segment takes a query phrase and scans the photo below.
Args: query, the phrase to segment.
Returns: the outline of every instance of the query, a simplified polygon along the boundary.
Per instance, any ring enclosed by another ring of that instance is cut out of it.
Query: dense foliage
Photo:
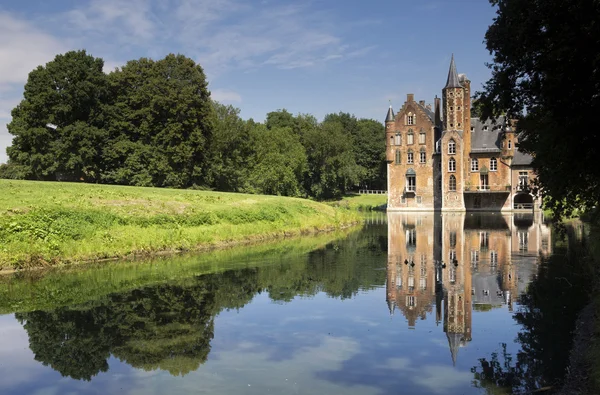
[[[487,47],[493,57],[492,76],[485,86],[485,91],[476,94],[485,117],[505,111],[518,120],[517,126],[520,138],[519,148],[534,155],[533,165],[537,171],[540,185],[551,198],[547,201],[558,214],[568,213],[575,208],[596,206],[600,200],[600,167],[597,163],[596,151],[600,141],[600,133],[591,125],[590,117],[600,109],[600,26],[600,2],[596,0],[575,0],[566,2],[559,0],[489,0],[497,9],[497,15],[485,36]]]
[[[338,197],[350,190],[362,187],[381,189],[385,188],[384,146],[384,128],[378,121],[360,119],[345,113],[327,115],[321,124],[312,115],[300,114],[295,116],[284,109],[269,113],[264,124],[240,119],[238,109],[212,101],[202,67],[183,55],[169,55],[158,61],[144,58],[134,60],[108,74],[102,72],[104,61],[81,51],[71,51],[32,71],[25,86],[24,99],[12,112],[13,118],[7,129],[14,137],[12,146],[8,148],[9,163],[0,167],[0,178],[46,180],[65,180],[126,185],[183,188],[190,187],[265,194],[325,198]]]

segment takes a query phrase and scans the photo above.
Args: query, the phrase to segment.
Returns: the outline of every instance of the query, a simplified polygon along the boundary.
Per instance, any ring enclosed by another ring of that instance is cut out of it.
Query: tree
[[[568,213],[575,208],[596,206],[600,200],[600,168],[597,164],[596,152],[600,139],[600,135],[590,119],[600,108],[600,26],[597,22],[600,18],[600,2],[591,0],[575,0],[567,2],[559,0],[489,0],[497,9],[497,15],[485,36],[487,48],[493,56],[492,77],[485,85],[485,92],[478,92],[475,98],[481,102],[484,118],[505,110],[509,117],[518,119],[519,149],[534,155],[533,165],[538,175],[539,184],[549,196],[549,203],[558,214]]]
[[[385,128],[380,122],[370,119],[360,119],[357,123],[357,132],[354,143],[354,150],[357,164],[363,168],[363,176],[360,184],[370,189],[387,189],[387,170],[385,160]]]
[[[209,182],[211,186],[220,191],[242,192],[247,190],[248,186],[249,169],[253,167],[252,158],[252,153],[256,145],[250,132],[255,122],[251,121],[246,122],[241,119],[239,115],[240,110],[232,106],[213,102],[216,117],[212,139],[210,143],[211,161],[210,160]]]
[[[158,61],[144,58],[130,61],[122,68],[108,75],[113,99],[112,106],[108,109],[110,142],[104,150],[106,170],[103,180],[110,183],[172,187],[186,187],[205,184],[210,159],[209,148],[214,122],[214,110],[203,69],[192,60],[182,55],[171,54]]]
[[[274,127],[270,130],[261,125],[253,128],[253,139],[256,143],[253,162],[255,164],[251,172],[249,181],[258,193],[289,196],[304,196],[302,185],[304,174],[307,170],[307,159],[305,150],[300,142],[299,137],[292,132],[291,128]]]
[[[308,156],[309,173],[305,181],[305,186],[312,196],[321,199],[339,197],[360,181],[360,168],[356,163],[353,150],[353,139],[345,133],[340,122],[323,122],[319,128],[309,131],[305,137],[304,145]]]
[[[62,55],[57,55],[54,60],[30,72],[24,91],[24,99],[12,111],[12,120],[8,125],[8,132],[14,136],[12,144],[7,150],[10,164],[24,166],[26,177],[41,180],[55,180],[57,176],[74,180],[97,181],[100,170],[100,153],[107,136],[103,127],[102,104],[106,101],[107,89],[107,79],[103,71],[104,60],[87,54],[85,50],[68,52]]]

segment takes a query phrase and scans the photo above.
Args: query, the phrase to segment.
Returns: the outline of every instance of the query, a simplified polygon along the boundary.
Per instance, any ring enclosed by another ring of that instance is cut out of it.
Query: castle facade
[[[471,117],[471,93],[470,82],[465,74],[458,74],[452,57],[446,84],[442,91],[442,98],[435,97],[433,109],[423,101],[414,101],[414,94],[408,94],[405,102],[395,115],[391,105],[385,119],[388,204],[387,211],[496,211],[533,210],[539,206],[540,198],[533,195],[530,188],[530,182],[535,176],[531,165],[532,157],[518,150],[516,146],[518,141],[512,123],[504,117],[500,117],[493,122]]]

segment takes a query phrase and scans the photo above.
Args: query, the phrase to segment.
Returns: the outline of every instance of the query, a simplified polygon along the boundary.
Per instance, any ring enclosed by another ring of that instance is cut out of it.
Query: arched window
[[[421,148],[420,151],[420,163],[422,164],[426,163],[426,150],[425,148]]]
[[[409,112],[406,118],[407,120],[407,125],[414,125],[415,123],[415,115],[410,112]]]
[[[454,155],[455,153],[456,155],[456,144],[454,140],[452,139],[451,139],[448,144],[448,154]]]
[[[456,177],[453,175],[451,175],[449,179],[449,181],[448,185],[449,191],[456,191]]]
[[[479,171],[478,160],[479,159],[473,158],[471,160],[471,170],[472,172],[476,172]]]
[[[422,130],[419,134],[419,144],[424,145],[422,144],[426,144],[426,133],[423,131]]]
[[[493,157],[490,160],[490,171],[497,171],[497,159]]]
[[[454,158],[450,158],[448,162],[448,171],[451,172],[455,172],[456,170],[456,162]]]
[[[400,150],[396,150],[395,153],[395,162],[396,164],[400,164],[401,162],[401,152]]]
[[[413,150],[409,150],[407,156],[407,163],[409,164],[413,164],[414,162],[414,155],[412,151]]]
[[[396,133],[395,138],[395,145],[402,145],[402,137],[400,133]]]

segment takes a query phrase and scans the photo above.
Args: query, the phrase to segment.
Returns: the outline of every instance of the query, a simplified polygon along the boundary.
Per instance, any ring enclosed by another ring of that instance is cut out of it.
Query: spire
[[[446,85],[444,89],[451,88],[459,88],[463,86],[459,83],[459,79],[454,60],[454,57],[452,53],[452,56],[449,71]]]
[[[393,111],[391,103],[390,105],[387,114],[385,122],[393,122],[395,117]]]
[[[394,316],[395,304],[396,306],[395,301],[390,299],[387,303],[388,303],[389,313],[390,311],[390,316]]]
[[[447,338],[448,338],[451,355],[452,361],[453,361],[453,365],[456,366],[456,363],[458,352],[461,342],[462,335],[458,333],[447,333]]]

